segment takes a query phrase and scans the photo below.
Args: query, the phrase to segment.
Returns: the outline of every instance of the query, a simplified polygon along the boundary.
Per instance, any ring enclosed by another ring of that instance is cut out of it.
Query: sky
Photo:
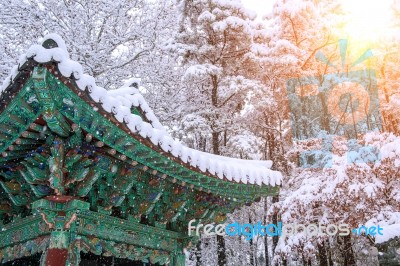
[[[391,22],[391,6],[392,0],[386,0],[381,1],[375,0],[334,0],[342,5],[343,10],[346,14],[346,21],[347,19],[346,27],[342,29],[340,34],[342,38],[353,39],[365,42],[369,42],[378,39],[377,37],[383,37],[389,35],[389,36],[395,34],[390,30]],[[242,3],[249,9],[256,11],[258,16],[257,20],[261,20],[264,15],[270,13],[274,3],[278,0],[242,0]]]
[[[264,15],[268,13],[272,10],[273,2],[274,4],[275,0],[242,0],[242,3],[248,8],[253,10],[257,12],[258,16],[258,18],[260,18]]]

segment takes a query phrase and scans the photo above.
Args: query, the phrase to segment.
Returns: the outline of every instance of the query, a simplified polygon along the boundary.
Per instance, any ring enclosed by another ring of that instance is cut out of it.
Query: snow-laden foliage
[[[18,55],[41,37],[52,32],[59,33],[65,41],[74,60],[82,63],[85,72],[96,78],[100,85],[109,89],[121,85],[122,81],[133,76],[140,76],[145,83],[159,83],[169,81],[162,79],[167,75],[168,57],[161,56],[163,43],[170,35],[170,31],[175,28],[173,2],[167,0],[159,1],[133,0],[99,1],[84,1],[70,0],[66,1],[48,0],[32,0],[24,1],[4,0],[0,12],[0,30],[5,34],[1,34],[1,56],[2,64],[0,72],[3,76],[9,71],[10,64],[14,64]]]
[[[322,155],[317,165],[311,165],[307,168],[299,167],[295,169],[290,180],[287,184],[290,189],[284,199],[273,207],[280,211],[282,224],[294,223],[307,225],[312,223],[325,225],[332,224],[348,224],[351,229],[364,225],[381,225],[385,236],[386,225],[399,224],[400,196],[399,165],[400,159],[400,138],[390,133],[373,133],[368,134],[357,142],[350,143],[342,138],[337,138],[332,141],[330,152],[321,148],[321,140],[309,141],[297,144],[291,152],[290,156],[299,157],[301,153],[307,150],[321,150]],[[303,232],[290,236],[280,238],[276,251],[276,259],[287,258],[311,258],[318,253],[318,245],[324,242],[337,243],[337,238],[320,235],[316,236],[308,236]],[[352,235],[353,241],[359,241],[363,236]],[[320,163],[325,161],[325,165]]]
[[[194,1],[180,1],[181,16],[180,29],[178,33],[168,46],[171,51],[175,53],[183,71],[182,84],[185,88],[180,96],[186,107],[181,109],[182,119],[178,130],[186,132],[187,136],[186,140],[197,148],[219,154],[229,154],[233,153],[248,159],[250,154],[245,154],[244,151],[255,152],[245,148],[241,153],[236,151],[236,144],[240,135],[250,135],[237,123],[244,109],[248,93],[263,87],[257,78],[259,58],[256,50],[257,24],[254,20],[256,14],[244,8],[240,1],[198,0]]]

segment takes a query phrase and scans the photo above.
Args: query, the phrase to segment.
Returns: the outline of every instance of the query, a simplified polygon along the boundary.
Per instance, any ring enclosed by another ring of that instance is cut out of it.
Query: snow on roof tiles
[[[118,89],[108,91],[101,87],[97,86],[93,77],[83,73],[83,67],[78,63],[70,59],[64,42],[60,36],[56,34],[49,34],[43,38],[42,43],[47,40],[51,39],[57,43],[58,47],[50,48],[45,48],[41,45],[34,45],[29,48],[26,54],[20,57],[19,66],[22,66],[28,59],[32,59],[39,63],[57,62],[59,71],[64,77],[70,77],[73,75],[80,90],[85,90],[87,87],[93,101],[100,103],[105,111],[112,114],[120,122],[124,122],[132,132],[150,140],[154,145],[158,145],[163,150],[169,153],[203,172],[208,172],[219,177],[221,179],[225,178],[230,181],[262,185],[280,185],[282,177],[280,172],[271,170],[272,161],[246,160],[226,157],[203,152],[186,147],[172,138],[158,120],[149,106],[137,89],[129,86],[133,83],[132,80],[127,81],[124,86]],[[18,73],[18,65],[12,69],[11,75],[4,82],[0,90],[0,95],[10,84]],[[143,111],[146,118],[150,123],[143,121],[141,117],[131,113],[131,107],[138,107]]]

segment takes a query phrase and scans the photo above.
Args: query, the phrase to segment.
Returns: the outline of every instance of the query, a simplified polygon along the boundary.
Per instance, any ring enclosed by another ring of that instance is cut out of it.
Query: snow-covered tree
[[[400,156],[399,144],[400,138],[388,133],[380,133],[372,132],[357,141],[349,141],[337,137],[330,143],[331,147],[330,151],[321,149],[322,141],[319,139],[300,144],[293,149],[290,156],[297,157],[301,151],[310,147],[321,150],[321,158],[308,168],[297,168],[293,173],[293,177],[287,185],[291,187],[290,191],[283,201],[275,205],[280,211],[283,224],[297,223],[306,225],[314,223],[326,226],[330,224],[348,224],[350,230],[374,221],[389,224],[397,222],[390,218],[397,214],[400,207],[400,184],[398,180]],[[276,252],[276,259],[286,258],[290,260],[297,259],[306,261],[318,260],[321,266],[329,260],[335,261],[341,265],[350,265],[360,258],[355,250],[357,242],[363,241],[363,236],[348,235],[344,236],[331,236],[323,235],[311,236],[302,232],[280,239]],[[329,251],[337,254],[329,256],[320,252],[326,250],[326,246],[332,246]],[[362,248],[368,250],[368,246],[372,246],[366,242]],[[340,245],[342,252],[337,252]]]
[[[48,33],[56,32],[64,39],[73,58],[84,66],[85,72],[95,77],[98,84],[108,89],[120,86],[124,80],[132,77],[138,77],[149,86],[156,84],[164,84],[172,79],[169,60],[163,56],[162,44],[169,37],[175,26],[173,1],[166,0],[156,1],[139,0],[89,1],[68,0],[64,1],[48,0],[27,0],[21,1],[5,0],[0,11],[0,31],[3,32],[0,37],[0,46],[3,65],[0,70],[2,77],[9,71],[10,66],[15,64],[21,51],[41,37]]]
[[[258,90],[263,86],[259,78],[259,51],[256,43],[259,33],[259,26],[254,21],[256,14],[244,8],[240,1],[206,0],[196,0],[192,1],[179,1],[182,13],[180,30],[175,39],[170,44],[170,49],[178,55],[179,65],[185,72],[183,78],[184,94],[185,107],[181,109],[184,113],[182,123],[182,130],[188,134],[185,142],[196,148],[214,153],[247,158],[254,156],[257,151],[252,150],[253,143],[259,141],[239,122],[243,114],[250,92]],[[218,265],[225,265],[227,259],[225,253],[225,240],[218,236]],[[241,146],[245,141],[248,148]],[[242,148],[237,149],[238,145]]]
[[[211,136],[211,141],[205,149],[217,154],[221,154],[221,147],[225,145],[236,126],[234,121],[243,109],[248,91],[257,89],[261,83],[253,77],[254,70],[258,66],[253,49],[255,25],[255,13],[245,9],[239,1],[195,0],[197,1],[181,1],[182,17],[181,28],[175,40],[170,46],[179,56],[181,66],[185,69],[184,80],[186,105],[184,110],[187,114],[183,119],[187,129],[194,128],[202,128],[204,133]]]

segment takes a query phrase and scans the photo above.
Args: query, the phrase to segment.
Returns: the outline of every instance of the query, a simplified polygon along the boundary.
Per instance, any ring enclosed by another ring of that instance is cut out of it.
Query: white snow
[[[20,66],[30,58],[39,63],[45,63],[53,61],[58,62],[58,68],[61,74],[66,77],[73,75],[80,90],[84,90],[87,88],[93,101],[101,104],[104,110],[113,115],[120,122],[124,122],[132,132],[150,140],[154,145],[158,145],[163,150],[169,153],[205,173],[207,172],[222,179],[232,180],[246,184],[271,185],[273,186],[281,184],[282,175],[280,172],[271,170],[272,161],[245,160],[232,158],[206,153],[186,147],[179,142],[173,139],[158,120],[148,105],[143,97],[137,89],[129,86],[135,82],[139,84],[140,80],[136,79],[131,79],[125,82],[125,85],[118,89],[109,91],[96,85],[94,78],[83,73],[83,67],[78,63],[71,60],[68,53],[64,42],[60,36],[56,34],[49,34],[44,37],[43,41],[51,38],[58,44],[59,48],[46,49],[40,45],[34,45],[30,47],[25,55],[21,56],[19,63]],[[189,71],[185,74],[189,76],[195,72],[207,73],[221,70],[199,65],[187,70]],[[10,84],[18,72],[18,67],[15,67],[0,89],[0,93],[4,91]],[[131,113],[131,107],[138,107],[150,123],[143,121],[141,117]]]
[[[382,228],[382,235],[377,234],[375,237],[375,243],[380,244],[378,243],[383,243],[390,240],[400,236],[400,212],[392,211],[390,208],[386,207],[388,208],[383,208],[382,212],[374,218],[367,221],[365,225],[368,227],[373,226],[380,225]]]
[[[380,244],[378,243],[383,243],[390,240],[395,238],[396,237],[400,237],[400,224],[393,224],[391,225],[387,225],[382,227],[382,235],[377,234],[375,238],[375,243]]]

